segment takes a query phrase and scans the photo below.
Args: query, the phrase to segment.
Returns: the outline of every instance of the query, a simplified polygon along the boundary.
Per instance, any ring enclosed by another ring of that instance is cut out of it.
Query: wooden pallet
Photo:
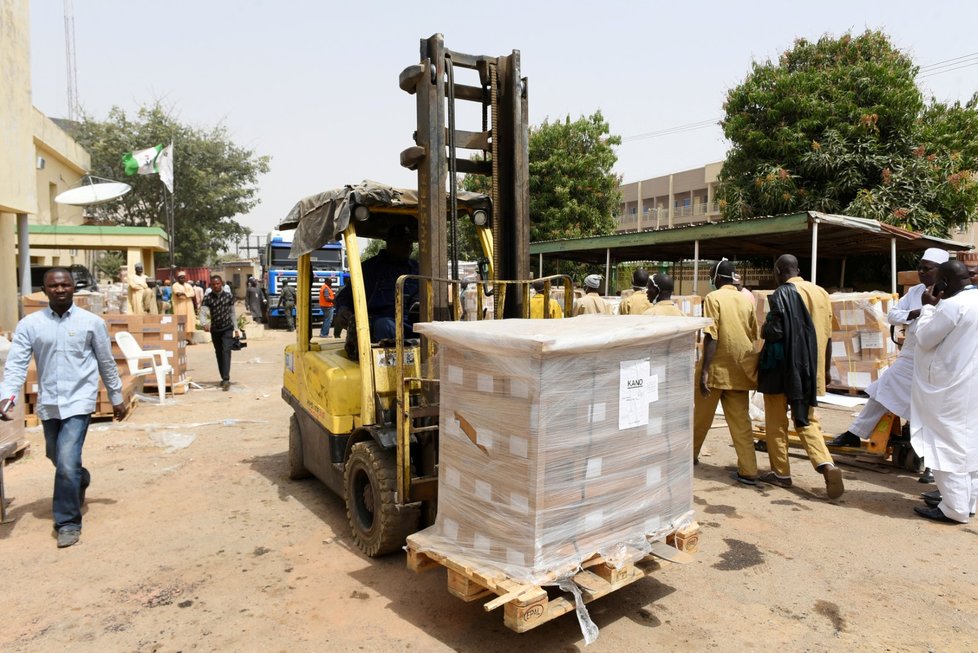
[[[174,395],[182,395],[188,393],[190,381],[186,380],[172,384],[166,384],[166,393]],[[144,384],[142,394],[151,396],[154,395],[158,395],[158,386],[148,384]]]
[[[467,602],[496,595],[483,606],[487,612],[504,606],[503,621],[507,627],[520,634],[576,609],[574,597],[567,592],[559,592],[553,598],[543,586],[523,583],[502,574],[476,569],[465,560],[457,560],[429,551],[420,551],[409,542],[406,548],[408,568],[417,572],[444,566],[447,571],[448,592]],[[695,522],[670,534],[665,541],[650,542],[653,552],[637,562],[617,568],[600,556],[593,557],[581,563],[582,570],[573,575],[573,580],[580,588],[584,602],[588,603],[645,577],[660,568],[659,559],[681,563],[689,562],[698,545],[699,527]]]

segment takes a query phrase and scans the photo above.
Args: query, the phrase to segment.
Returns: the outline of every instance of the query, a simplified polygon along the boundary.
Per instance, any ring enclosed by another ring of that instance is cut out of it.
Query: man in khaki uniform
[[[756,357],[754,343],[757,337],[757,325],[754,307],[734,286],[735,266],[725,259],[713,266],[710,273],[712,282],[717,289],[706,296],[703,303],[704,316],[713,319],[713,325],[703,330],[703,353],[698,380],[698,390],[694,395],[694,463],[698,461],[698,456],[713,421],[717,404],[722,403],[723,411],[738,458],[738,471],[732,475],[734,479],[746,485],[757,485],[758,472],[749,407],[749,392],[756,388]]]
[[[536,280],[531,284],[536,294],[530,298],[530,304],[529,313],[530,319],[544,319],[545,295],[544,297],[545,283],[543,280]],[[549,305],[549,319],[559,318],[563,318],[563,312],[559,303],[554,298],[549,298],[548,307]]]
[[[146,313],[145,303],[145,291],[149,290],[148,282],[148,278],[144,273],[144,268],[141,263],[137,263],[134,268],[134,273],[130,275],[128,279],[128,297],[130,312],[136,315],[141,315]]]
[[[186,328],[188,338],[196,328],[197,319],[194,307],[195,294],[195,290],[192,284],[187,281],[187,275],[185,271],[178,271],[177,276],[177,280],[172,286],[172,292],[173,312],[174,316],[185,315],[187,320]]]
[[[791,284],[797,292],[809,314],[815,331],[817,360],[815,389],[816,395],[824,395],[826,391],[826,379],[831,358],[832,315],[829,296],[825,290],[816,285],[801,278],[797,258],[785,253],[775,263],[774,276],[779,284]],[[764,393],[767,447],[772,471],[762,476],[760,480],[782,487],[792,486],[788,453],[787,418],[788,404],[787,395]],[[829,497],[835,499],[843,494],[844,488],[841,471],[835,465],[826,445],[814,407],[809,406],[806,425],[798,425],[799,416],[793,415],[796,433],[807,452],[813,467],[824,476]],[[788,360],[788,365],[794,365],[795,361]]]
[[[670,275],[656,274],[649,278],[646,294],[649,306],[640,314],[662,316],[685,316],[683,312],[676,306],[672,299],[674,283]]]
[[[575,316],[586,314],[611,314],[606,301],[600,296],[599,289],[603,276],[595,274],[589,275],[584,279],[585,296],[581,299],[577,301],[575,308]]]
[[[638,268],[633,272],[632,281],[632,289],[634,292],[623,298],[619,306],[619,314],[625,315],[629,314],[636,315],[642,314],[652,306],[647,296],[646,290],[650,277],[648,271],[643,268]]]

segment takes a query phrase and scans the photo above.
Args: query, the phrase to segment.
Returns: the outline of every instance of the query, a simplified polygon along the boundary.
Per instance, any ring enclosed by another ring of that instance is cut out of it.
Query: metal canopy
[[[842,259],[848,256],[891,254],[894,243],[897,252],[915,252],[934,247],[955,251],[971,250],[970,244],[920,234],[868,219],[810,211],[801,213],[734,220],[657,230],[584,238],[534,242],[530,247],[530,255],[603,265],[610,259],[617,262],[636,260],[676,261],[693,259],[698,244],[698,259],[715,260],[725,257],[735,260],[751,257],[774,257],[788,252],[805,258],[812,252],[813,236],[817,237],[817,257],[825,259]]]

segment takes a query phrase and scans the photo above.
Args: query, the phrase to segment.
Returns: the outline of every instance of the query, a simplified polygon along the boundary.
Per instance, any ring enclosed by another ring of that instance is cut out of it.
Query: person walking
[[[792,486],[788,453],[787,413],[790,409],[796,432],[807,452],[812,465],[824,478],[829,498],[836,499],[845,492],[841,471],[836,467],[828,450],[814,409],[817,405],[816,397],[825,393],[825,383],[830,362],[832,318],[829,297],[823,289],[801,278],[797,258],[786,253],[775,262],[774,275],[779,286],[769,297],[770,310],[761,332],[764,342],[758,367],[758,390],[764,394],[767,449],[772,470],[758,478],[763,482],[785,488]]]
[[[722,403],[723,412],[738,458],[738,470],[733,474],[734,480],[747,485],[757,485],[758,473],[749,408],[749,392],[756,389],[757,356],[754,351],[754,343],[757,337],[757,323],[753,304],[738,291],[735,285],[736,270],[732,262],[725,259],[711,267],[710,278],[716,290],[705,296],[703,304],[704,316],[713,319],[713,325],[703,330],[703,353],[697,391],[694,395],[694,463],[698,462],[699,453],[712,424],[718,403]]]
[[[246,293],[246,305],[249,313],[254,321],[259,324],[263,321],[262,292],[256,279],[252,277],[248,279]]]
[[[975,514],[978,503],[978,438],[975,434],[975,426],[978,422],[978,402],[974,400],[978,379],[978,293],[963,262],[955,260],[941,264],[938,281],[931,292],[924,293],[916,331],[916,349],[911,400],[911,444],[918,455],[928,461],[940,494],[935,507],[914,507],[918,515],[938,522],[964,524]]]
[[[606,301],[600,295],[599,289],[602,279],[601,275],[594,274],[586,276],[584,280],[585,296],[575,304],[575,316],[586,314],[611,314]]]
[[[635,315],[643,314],[652,306],[647,295],[647,287],[650,280],[649,272],[643,268],[638,268],[633,272],[632,279],[632,293],[622,299],[619,305],[619,314],[624,315],[630,314]]]
[[[92,474],[82,465],[82,452],[91,416],[96,407],[99,377],[103,381],[113,407],[113,418],[120,420],[125,417],[128,408],[123,404],[122,385],[113,356],[107,327],[101,318],[73,304],[74,280],[66,268],[53,268],[44,275],[43,290],[49,301],[49,307],[24,317],[17,325],[0,384],[0,418],[6,419],[26,378],[28,366],[32,356],[36,361],[39,380],[36,412],[42,424],[46,455],[56,467],[53,497],[53,515],[58,548],[70,547],[79,541],[82,527],[82,507]]]
[[[193,331],[195,331],[197,322],[197,317],[195,309],[196,294],[194,285],[187,281],[187,276],[186,272],[181,270],[177,272],[177,281],[172,285],[173,313],[176,316],[185,316],[186,322],[186,332],[189,343],[191,340]]]
[[[202,307],[208,309],[210,316],[208,329],[211,335],[217,361],[218,370],[221,378],[220,386],[222,390],[227,391],[230,386],[230,377],[231,357],[233,338],[238,334],[236,329],[235,302],[233,295],[223,291],[224,284],[221,275],[213,274],[211,278],[210,288],[211,292],[202,299]]]
[[[641,314],[646,315],[685,317],[685,315],[676,305],[672,298],[674,282],[671,276],[657,272],[649,278],[646,294],[648,306]]]
[[[329,332],[333,319],[335,309],[334,304],[335,298],[335,294],[331,286],[330,281],[327,277],[324,281],[320,289],[319,298],[319,304],[323,311],[323,320],[320,331],[320,337],[324,338],[329,336]]]
[[[296,306],[296,293],[287,279],[283,279],[278,304],[278,308],[283,310],[288,331],[291,332],[295,331],[295,323],[294,310]]]

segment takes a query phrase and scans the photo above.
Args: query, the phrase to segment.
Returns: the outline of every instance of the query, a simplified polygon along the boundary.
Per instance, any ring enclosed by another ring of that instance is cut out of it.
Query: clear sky
[[[548,2],[348,2],[269,0],[168,0],[160,3],[130,0],[73,0],[78,89],[83,110],[101,119],[114,104],[129,111],[160,98],[184,122],[207,127],[223,121],[236,143],[272,157],[271,172],[260,179],[260,205],[239,221],[260,233],[267,232],[305,195],[368,178],[398,186],[415,186],[416,175],[399,166],[399,152],[413,143],[415,100],[397,87],[400,70],[419,61],[419,40],[441,31],[449,49],[474,54],[499,55],[521,50],[523,75],[529,77],[530,123],[603,111],[614,133],[623,136],[617,171],[629,182],[722,160],[727,146],[717,125],[649,138],[632,137],[719,119],[726,90],[744,78],[752,61],[774,58],[797,38],[881,28],[922,67],[961,57],[962,68],[920,78],[923,92],[943,100],[967,100],[978,88],[978,0],[880,1],[652,3],[611,0]],[[35,106],[51,117],[67,115],[63,3],[58,0],[31,1],[33,95]],[[478,117],[462,116],[458,128],[479,130]]]

